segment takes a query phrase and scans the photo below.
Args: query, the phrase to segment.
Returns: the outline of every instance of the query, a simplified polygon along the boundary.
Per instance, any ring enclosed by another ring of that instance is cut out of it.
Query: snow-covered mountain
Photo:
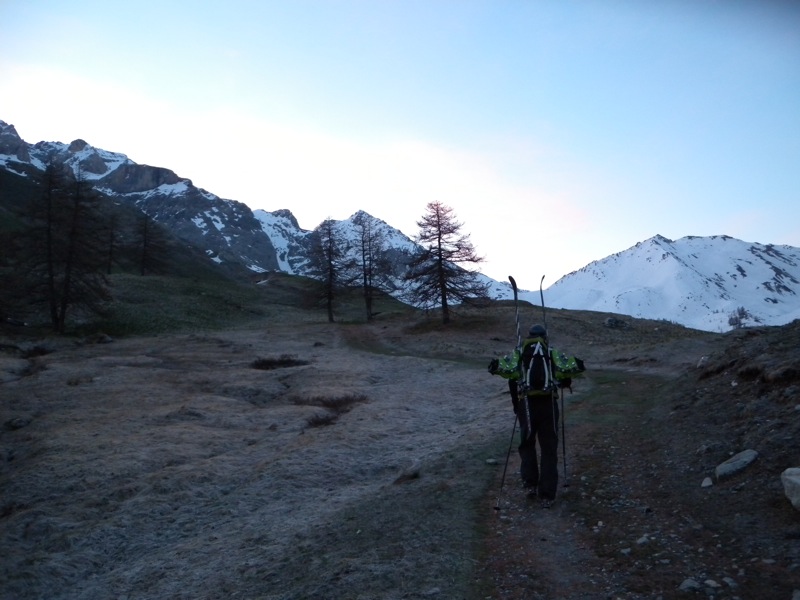
[[[278,270],[275,248],[248,206],[240,202],[223,199],[194,185],[190,179],[180,177],[169,169],[136,164],[125,155],[96,148],[82,140],[76,140],[67,145],[59,142],[40,142],[32,146],[21,139],[13,126],[0,121],[0,167],[21,177],[34,177],[42,172],[48,164],[64,164],[86,181],[91,182],[96,190],[118,201],[133,205],[170,230],[175,236],[204,251],[209,258],[218,264],[241,265],[255,272]]]
[[[180,177],[168,169],[136,164],[125,155],[94,147],[82,140],[76,140],[67,145],[59,142],[42,142],[32,145],[23,141],[13,126],[0,121],[0,167],[21,177],[33,177],[42,172],[48,164],[64,164],[84,180],[92,183],[96,190],[116,200],[135,206],[187,243],[203,250],[210,260],[220,265],[248,270],[256,276],[263,272],[280,271],[296,275],[307,275],[309,270],[309,256],[315,232],[301,227],[289,209],[272,211],[252,210],[241,202],[221,198],[194,185],[190,179]],[[393,278],[398,289],[409,258],[415,249],[415,244],[408,236],[381,220],[374,218],[374,224],[388,249],[387,258],[393,268]],[[358,211],[349,218],[335,223],[336,232],[344,239],[354,241],[360,236],[356,221],[366,213]]]
[[[713,331],[727,331],[734,325],[784,324],[800,318],[800,248],[746,242],[726,236],[696,237],[690,236],[674,241],[657,235],[624,251],[594,262],[560,279],[547,290],[545,300],[550,306],[618,313],[652,319],[665,319],[698,329]]]
[[[275,249],[279,270],[292,275],[306,275],[309,267],[308,251],[311,243],[310,238],[314,235],[313,231],[301,229],[294,215],[288,210],[267,211],[259,209],[253,212],[256,219],[260,222],[262,230],[270,239]],[[416,246],[410,238],[395,228],[363,211],[358,211],[345,220],[334,221],[334,226],[337,236],[355,246],[360,236],[360,230],[356,222],[365,217],[373,218],[378,233],[381,235],[388,253],[393,256],[392,264],[396,265],[399,275],[408,258],[415,251]]]
[[[750,243],[724,236],[688,237],[673,241],[657,235],[625,251],[594,262],[564,277],[543,291],[546,305],[550,307],[593,310],[654,319],[664,319],[703,330],[724,331],[736,325],[768,324],[781,325],[800,317],[800,248]],[[254,211],[241,202],[220,198],[167,169],[134,163],[126,155],[95,148],[81,139],[69,143],[41,142],[31,145],[21,139],[13,126],[0,121],[0,169],[10,176],[32,178],[42,173],[48,163],[63,163],[115,201],[130,203],[170,230],[175,236],[203,251],[211,262],[251,272],[256,278],[262,272],[279,271],[297,275],[308,275],[309,254],[314,232],[301,227],[290,210]],[[376,220],[392,258],[398,279],[415,245],[407,235],[382,221]],[[511,284],[479,275],[488,286],[491,298],[512,299]],[[348,239],[357,239],[359,212],[335,224],[339,234]],[[520,290],[520,299],[540,305],[539,289],[532,291]],[[539,275],[516,274],[521,285],[539,279]],[[13,198],[0,197],[0,206],[13,203]]]

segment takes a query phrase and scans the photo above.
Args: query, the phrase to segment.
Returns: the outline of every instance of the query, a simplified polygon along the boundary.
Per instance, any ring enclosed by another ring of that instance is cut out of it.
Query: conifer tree
[[[136,232],[138,248],[138,263],[140,275],[156,274],[165,272],[167,268],[168,240],[167,235],[162,226],[157,223],[147,213],[142,213],[138,223]]]
[[[443,324],[449,323],[451,304],[474,302],[488,297],[488,284],[483,284],[478,281],[478,273],[466,269],[459,265],[476,265],[483,262],[483,258],[478,256],[467,234],[462,236],[461,229],[464,224],[457,221],[453,209],[440,202],[429,202],[426,207],[427,212],[417,224],[420,229],[414,241],[422,247],[410,262],[405,278],[410,283],[409,298],[414,304],[424,307],[441,306]]]
[[[386,259],[386,241],[378,226],[378,219],[364,212],[360,212],[354,217],[353,221],[356,227],[357,236],[355,252],[356,257],[355,261],[361,280],[367,320],[371,321],[374,315],[373,306],[375,291],[387,288],[391,267]]]
[[[354,282],[354,262],[349,255],[350,248],[347,242],[338,232],[335,227],[335,221],[328,218],[317,227],[312,238],[312,246],[310,255],[311,265],[311,272],[321,280],[323,284],[322,298],[326,308],[329,322],[334,322],[334,306],[336,298],[343,289]]]
[[[104,273],[107,259],[107,250],[100,234],[104,227],[97,195],[84,179],[79,168],[73,175],[61,165],[47,165],[42,182],[42,194],[33,201],[27,216],[31,225],[27,232],[26,253],[23,260],[26,282],[26,292],[32,304],[41,301],[46,303],[54,332],[65,332],[67,313],[77,309],[92,313],[103,313],[103,303],[111,298]]]

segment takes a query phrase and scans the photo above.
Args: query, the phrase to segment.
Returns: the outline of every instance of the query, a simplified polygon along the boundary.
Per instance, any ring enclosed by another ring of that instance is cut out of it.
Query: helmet
[[[544,326],[539,324],[535,324],[530,328],[529,333],[529,337],[542,337],[546,338],[547,334],[546,330]]]

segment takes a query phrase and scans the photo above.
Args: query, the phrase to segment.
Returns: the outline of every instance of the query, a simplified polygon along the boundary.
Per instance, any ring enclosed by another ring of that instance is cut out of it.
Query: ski
[[[517,348],[520,348],[522,340],[521,335],[520,322],[519,315],[518,292],[518,288],[515,280],[512,275],[508,277],[508,278],[512,287],[515,306],[516,331],[517,335]]]
[[[531,430],[531,417],[529,404],[525,398],[526,394],[526,386],[523,378],[518,384],[518,390],[524,410],[524,418],[528,428],[523,428],[521,419],[520,418],[521,428],[520,426],[521,435],[528,435]],[[519,355],[519,360],[521,360],[522,343],[522,339],[519,312],[518,289],[515,279],[511,276],[508,277],[513,289],[515,305],[515,314],[517,338],[517,351]]]
[[[496,511],[500,511],[500,500],[506,476],[506,473],[516,431],[518,417],[515,412],[515,417],[505,463],[501,480],[500,490],[494,508]],[[519,315],[518,304],[518,288],[515,280],[511,275],[508,278],[512,287],[515,305],[517,342],[517,349],[519,349],[521,345],[521,339]]]
[[[545,277],[545,275],[543,275],[540,281],[540,296],[542,309],[543,321],[543,326],[547,332],[546,316],[542,285]]]
[[[557,398],[560,399],[561,407],[561,429],[562,451],[563,474],[564,480],[563,487],[569,487],[567,476],[565,426],[564,397],[563,389],[558,389],[558,394]],[[546,317],[546,311],[543,294],[543,283],[545,276],[544,274],[540,281],[540,295],[542,311],[543,325],[549,338],[549,331],[547,330]]]

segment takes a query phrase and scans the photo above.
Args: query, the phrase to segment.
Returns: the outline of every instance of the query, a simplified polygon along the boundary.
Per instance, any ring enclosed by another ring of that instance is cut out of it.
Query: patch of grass
[[[26,366],[16,372],[21,377],[29,377],[35,375],[40,372],[44,371],[47,367],[42,363],[33,359],[27,361],[28,362]]]
[[[320,427],[330,425],[334,423],[338,418],[338,414],[330,413],[324,413],[320,414],[315,414],[307,419],[306,424],[307,422],[308,427]]]
[[[298,359],[295,355],[283,354],[276,358],[258,358],[251,363],[251,368],[262,370],[271,370],[275,369],[306,365],[310,364],[309,361]]]
[[[91,326],[115,336],[202,330],[211,330],[242,325],[265,316],[261,293],[256,288],[227,279],[199,279],[159,276],[140,276],[120,274],[111,277],[111,289],[114,300],[108,305],[108,316]]]
[[[296,397],[292,400],[294,404],[298,405],[315,406],[326,408],[336,413],[341,414],[349,411],[354,404],[365,403],[369,401],[368,397],[362,394],[345,394],[347,395],[334,396],[330,397],[324,396],[315,396],[307,398]]]
[[[316,396],[307,398],[297,397],[292,399],[293,403],[297,405],[310,406],[315,406],[327,409],[325,413],[316,413],[306,420],[308,427],[318,427],[334,424],[340,415],[350,411],[355,404],[368,402],[370,398],[361,394],[345,394],[347,395],[334,396],[330,397],[324,396]]]
[[[49,354],[51,351],[50,349],[40,345],[36,345],[32,347],[24,350],[23,349],[22,356],[24,358],[30,358],[42,356]]]

